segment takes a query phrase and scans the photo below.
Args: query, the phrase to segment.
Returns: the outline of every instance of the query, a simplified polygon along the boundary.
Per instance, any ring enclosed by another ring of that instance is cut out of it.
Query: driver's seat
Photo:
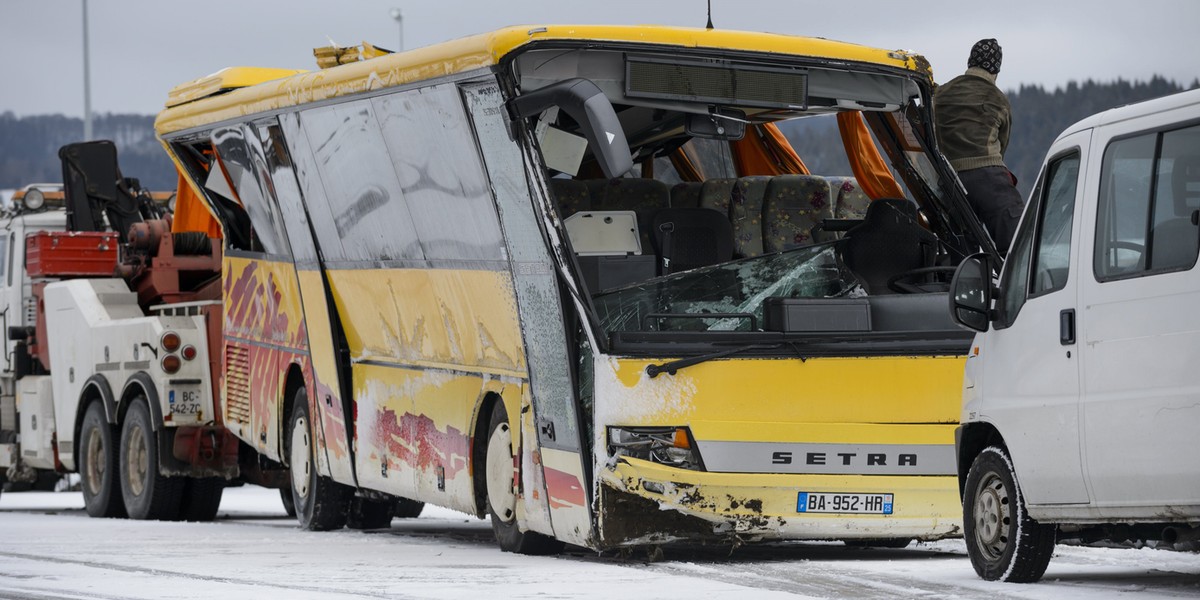
[[[882,198],[873,201],[868,205],[863,223],[849,230],[838,244],[845,265],[853,272],[870,295],[898,293],[888,287],[888,279],[913,270],[933,266],[936,249],[937,239],[935,235],[920,225],[917,206],[910,199]]]

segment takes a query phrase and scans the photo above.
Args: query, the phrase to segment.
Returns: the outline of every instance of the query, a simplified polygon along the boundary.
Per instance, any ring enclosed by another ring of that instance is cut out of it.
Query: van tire
[[[315,427],[309,418],[307,390],[302,386],[296,391],[289,420],[288,434],[286,438],[290,487],[297,518],[301,528],[312,531],[336,530],[345,526],[349,507],[350,491],[347,487],[318,474],[314,458],[315,449],[312,433]]]
[[[972,565],[979,576],[985,580],[1027,583],[1038,581],[1046,570],[1054,550],[1056,526],[1039,524],[1027,515],[1024,499],[1016,482],[1011,460],[1003,449],[996,447],[987,447],[977,455],[968,473],[964,488],[963,508],[964,538]]]
[[[564,546],[563,542],[533,531],[521,531],[516,516],[516,492],[511,488],[516,472],[516,463],[511,449],[514,436],[510,429],[506,410],[502,402],[496,402],[492,411],[488,432],[484,474],[486,480],[487,506],[496,540],[502,551],[531,555],[547,555],[560,553]]]
[[[149,407],[144,395],[133,398],[125,415],[121,429],[120,454],[120,488],[129,517],[138,520],[171,520],[178,518],[185,479],[165,476],[160,473],[159,449],[157,435],[153,428]]]
[[[97,518],[121,518],[126,516],[119,477],[119,455],[118,430],[107,422],[104,409],[99,400],[90,403],[85,412],[79,438],[78,471],[81,477],[80,482],[86,509],[89,516]]]

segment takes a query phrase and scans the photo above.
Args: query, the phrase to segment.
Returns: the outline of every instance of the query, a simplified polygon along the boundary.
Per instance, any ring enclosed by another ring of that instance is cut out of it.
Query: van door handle
[[[1060,343],[1063,345],[1070,345],[1074,344],[1076,340],[1075,325],[1075,309],[1065,309],[1060,312]]]

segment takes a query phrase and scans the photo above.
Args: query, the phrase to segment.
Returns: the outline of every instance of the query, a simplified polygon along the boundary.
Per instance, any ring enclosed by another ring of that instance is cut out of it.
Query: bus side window
[[[249,247],[233,246],[238,249],[265,253],[269,255],[290,256],[279,218],[262,189],[271,185],[265,161],[261,156],[255,156],[248,146],[242,129],[230,127],[213,131],[212,140],[218,159],[218,163],[222,166],[238,202],[248,216],[250,223]],[[212,186],[207,186],[213,192]]]

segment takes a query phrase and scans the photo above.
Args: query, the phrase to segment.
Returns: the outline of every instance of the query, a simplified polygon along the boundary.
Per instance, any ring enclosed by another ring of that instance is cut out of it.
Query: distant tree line
[[[1173,81],[1155,75],[1147,82],[1118,81],[1103,84],[1089,80],[1048,91],[1040,85],[1023,85],[1007,92],[1013,109],[1013,122],[1006,162],[1017,177],[1022,194],[1028,195],[1049,145],[1065,127],[1096,112],[1181,91],[1186,88]],[[58,115],[17,117],[10,112],[0,113],[0,188],[17,188],[28,183],[61,181],[61,168],[57,155],[58,147],[82,138],[82,119]],[[127,177],[138,177],[145,186],[155,189],[172,189],[176,182],[173,166],[153,133],[153,115],[104,114],[97,117],[93,124],[96,139],[112,139],[117,145],[122,172]],[[784,130],[798,153],[815,173],[826,175],[849,175],[849,167],[841,145],[828,145],[829,136],[836,136],[836,124],[832,118],[817,118],[788,123]],[[1199,79],[1193,81],[1188,89],[1200,87]]]

